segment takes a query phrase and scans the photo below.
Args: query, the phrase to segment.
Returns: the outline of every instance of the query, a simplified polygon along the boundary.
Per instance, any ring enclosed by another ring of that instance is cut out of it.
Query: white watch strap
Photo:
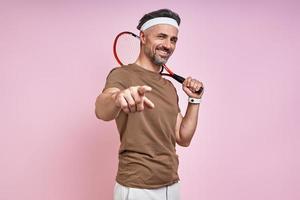
[[[201,102],[201,98],[195,98],[189,97],[188,100],[189,103],[196,104],[200,104]]]

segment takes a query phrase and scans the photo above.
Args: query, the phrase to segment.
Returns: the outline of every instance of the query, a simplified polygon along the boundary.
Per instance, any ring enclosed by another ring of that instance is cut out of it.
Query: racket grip
[[[185,78],[182,77],[174,73],[172,77],[179,82],[182,83],[185,81]]]
[[[183,83],[185,80],[186,79],[174,73],[172,76],[174,79],[181,83]],[[203,87],[202,87],[197,91],[196,92],[197,94],[201,94],[203,89]]]

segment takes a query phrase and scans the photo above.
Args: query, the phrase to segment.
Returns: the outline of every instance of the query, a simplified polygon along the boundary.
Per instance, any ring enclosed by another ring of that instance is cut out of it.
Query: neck
[[[156,65],[152,62],[149,60],[149,58],[142,54],[141,53],[135,62],[135,64],[136,64],[145,69],[153,72],[159,73],[161,69],[161,66],[157,65]]]

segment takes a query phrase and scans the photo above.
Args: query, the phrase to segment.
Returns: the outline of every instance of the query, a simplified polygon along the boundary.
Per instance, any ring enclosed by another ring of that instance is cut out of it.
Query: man
[[[178,104],[178,97],[175,88],[171,82],[161,76],[160,72],[162,65],[164,65],[175,50],[180,22],[180,17],[173,11],[166,9],[162,9],[144,15],[140,21],[137,27],[140,31],[140,43],[141,41],[140,53],[135,63],[125,66],[113,69],[109,74],[107,78],[105,87],[102,92],[97,98],[96,103],[96,116],[100,119],[107,121],[115,119],[120,136],[119,163],[114,194],[114,200],[125,200],[129,199],[144,200],[179,200],[178,158],[175,147],[176,143],[181,146],[188,147],[190,143],[195,131],[197,123],[200,100],[203,92],[200,94],[196,92],[204,85],[199,81],[188,77],[184,82],[182,88],[189,98],[189,103],[184,118],[181,114]]]

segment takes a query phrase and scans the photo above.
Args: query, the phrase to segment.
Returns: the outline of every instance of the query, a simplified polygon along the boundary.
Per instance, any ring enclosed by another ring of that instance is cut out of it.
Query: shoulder
[[[119,67],[115,67],[110,70],[109,74],[114,73],[121,73],[125,71],[127,71],[125,66],[117,66]]]
[[[171,83],[173,82],[169,80],[164,78],[165,82],[166,81],[169,86],[170,87],[174,89],[177,94],[177,91],[173,83]]]
[[[120,67],[115,67],[109,71],[108,76],[122,76],[130,74],[129,70],[127,69],[130,69],[126,66],[118,66]]]

